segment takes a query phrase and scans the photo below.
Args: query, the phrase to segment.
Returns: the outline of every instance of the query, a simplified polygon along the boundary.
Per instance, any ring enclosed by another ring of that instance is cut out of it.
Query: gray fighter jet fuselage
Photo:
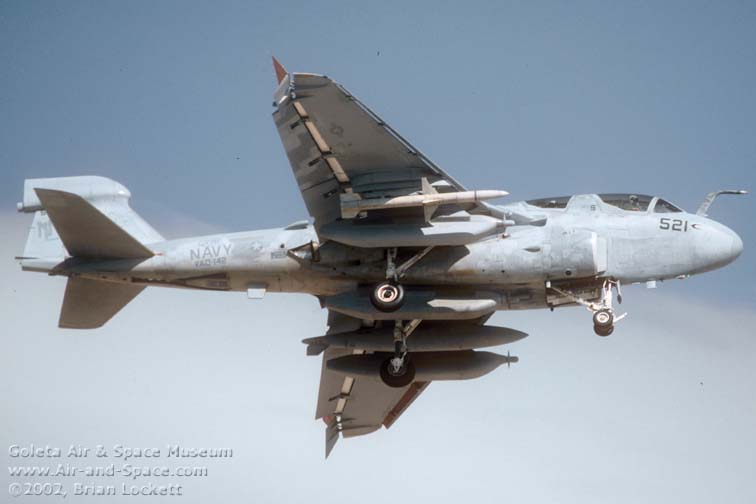
[[[470,305],[432,307],[426,303],[383,313],[370,304],[369,288],[386,279],[386,248],[360,248],[329,240],[321,242],[313,226],[306,221],[279,228],[204,236],[145,243],[155,255],[142,259],[71,260],[62,268],[59,259],[31,258],[22,260],[23,268],[109,282],[226,291],[246,291],[252,297],[261,297],[266,292],[295,292],[316,295],[328,308],[367,319],[455,319],[475,318],[495,310],[546,308],[580,301],[551,289],[583,292],[582,299],[597,299],[605,278],[624,284],[683,278],[726,266],[742,252],[742,241],[731,229],[705,216],[685,212],[660,198],[634,194],[588,195],[543,199],[488,207],[503,220],[514,217],[525,224],[510,223],[468,244],[452,246],[434,246],[402,275],[401,281],[408,298],[448,294],[452,300],[470,300]],[[416,254],[416,246],[403,252],[407,259]],[[36,187],[50,185],[42,180],[29,182]],[[47,223],[40,220],[38,235]],[[404,258],[401,253],[395,260],[399,264]]]
[[[587,194],[493,205],[489,201],[508,195],[502,190],[468,190],[410,144],[347,90],[326,76],[288,72],[274,60],[278,84],[274,97],[273,118],[310,218],[281,228],[166,240],[129,207],[130,192],[117,182],[99,176],[27,179],[19,210],[35,215],[21,262],[23,269],[68,277],[59,326],[84,329],[102,326],[147,286],[246,292],[250,298],[263,298],[266,292],[295,292],[315,295],[329,312],[327,334],[305,339],[308,355],[324,355],[316,417],[326,421],[326,455],[340,436],[349,437],[391,426],[431,381],[477,378],[518,358],[477,350],[516,341],[527,335],[514,329],[484,325],[495,311],[582,305],[592,313],[594,332],[607,337],[625,315],[616,313],[613,298],[621,302],[622,285],[682,278],[723,267],[738,257],[744,245],[736,233],[705,215],[718,194],[741,194],[746,191],[720,191],[709,194],[696,213],[687,213],[664,199],[640,194]]]

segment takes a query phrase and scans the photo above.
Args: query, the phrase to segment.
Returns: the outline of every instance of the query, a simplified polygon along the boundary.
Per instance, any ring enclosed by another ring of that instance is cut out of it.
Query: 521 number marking
[[[689,224],[687,220],[664,218],[660,218],[659,228],[663,230],[679,231],[684,232],[688,232]]]

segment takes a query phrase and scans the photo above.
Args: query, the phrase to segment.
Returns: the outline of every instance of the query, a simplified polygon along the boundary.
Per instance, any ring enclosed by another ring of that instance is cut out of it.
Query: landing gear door
[[[605,239],[600,237],[594,232],[588,230],[576,228],[565,228],[555,226],[552,230],[549,246],[544,248],[544,265],[547,278],[552,279],[570,279],[594,277],[608,269],[607,260],[607,244]]]
[[[596,274],[599,276],[603,275],[608,269],[608,244],[606,238],[595,233],[592,233],[593,251]]]
[[[545,279],[550,278],[550,274],[552,269],[552,254],[551,233],[546,232],[545,235],[545,239],[542,246],[542,251],[543,270]]]

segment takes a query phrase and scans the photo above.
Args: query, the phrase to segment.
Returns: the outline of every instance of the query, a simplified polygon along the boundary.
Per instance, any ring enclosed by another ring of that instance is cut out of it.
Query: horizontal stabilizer
[[[59,328],[88,329],[101,327],[143,290],[146,286],[127,284],[113,283],[74,277],[68,279],[59,321]]]
[[[72,257],[107,259],[149,258],[155,255],[136,239],[81,196],[63,191],[47,189],[34,189],[37,195],[68,252]]]

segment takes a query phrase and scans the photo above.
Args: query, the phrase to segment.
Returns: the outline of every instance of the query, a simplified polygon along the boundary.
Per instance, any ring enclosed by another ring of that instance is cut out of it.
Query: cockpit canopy
[[[681,209],[665,200],[657,197],[647,195],[631,193],[605,193],[597,195],[603,202],[626,211],[646,212],[650,209],[655,213],[675,213],[682,212]],[[562,209],[566,207],[572,196],[560,196],[562,197],[536,199],[527,201],[528,204],[542,208]]]

